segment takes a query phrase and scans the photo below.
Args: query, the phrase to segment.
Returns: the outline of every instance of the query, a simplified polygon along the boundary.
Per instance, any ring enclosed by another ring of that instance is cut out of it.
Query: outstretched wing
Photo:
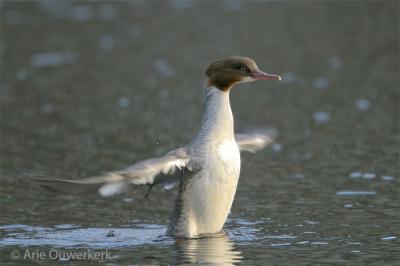
[[[235,138],[236,142],[239,147],[240,151],[247,151],[253,153],[265,147],[275,141],[277,135],[277,131],[271,128],[267,128],[269,129],[255,129],[247,131],[243,133],[237,133],[235,134]]]
[[[103,175],[97,176],[74,180],[62,179],[34,178],[41,186],[53,190],[55,190],[64,184],[101,185],[98,190],[101,195],[106,197],[115,195],[125,191],[130,184],[135,185],[149,185],[151,187],[157,184],[162,184],[167,187],[179,181],[180,175],[185,167],[186,168],[189,158],[185,148],[181,148],[172,151],[161,157],[146,160],[138,162],[123,170],[119,171],[106,173]]]

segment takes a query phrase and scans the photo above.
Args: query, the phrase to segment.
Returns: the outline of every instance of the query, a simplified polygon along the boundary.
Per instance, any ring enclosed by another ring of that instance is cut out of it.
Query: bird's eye
[[[240,71],[245,72],[248,70],[244,67],[242,67],[241,66]]]

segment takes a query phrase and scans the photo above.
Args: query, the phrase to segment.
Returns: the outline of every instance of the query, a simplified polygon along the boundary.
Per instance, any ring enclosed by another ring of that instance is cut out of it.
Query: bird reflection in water
[[[177,264],[207,264],[230,265],[235,265],[241,262],[242,257],[241,252],[235,249],[234,244],[224,232],[197,238],[177,239],[175,243],[175,246],[177,250]]]

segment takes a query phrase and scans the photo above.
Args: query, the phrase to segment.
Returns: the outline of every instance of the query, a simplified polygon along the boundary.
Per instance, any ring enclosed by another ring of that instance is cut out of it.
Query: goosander
[[[174,207],[166,234],[175,237],[193,238],[200,235],[217,233],[221,231],[230,211],[235,194],[239,177],[241,164],[240,151],[254,152],[274,141],[274,131],[253,131],[245,133],[234,133],[234,124],[229,97],[231,89],[238,83],[260,80],[282,80],[279,75],[265,73],[260,70],[253,59],[246,57],[232,56],[212,63],[205,72],[208,80],[204,88],[204,112],[200,128],[196,136],[190,144],[185,147],[176,149],[169,152],[164,156],[138,162],[121,171],[111,172],[98,176],[75,180],[61,179],[37,179],[43,187],[53,188],[55,184],[63,185],[67,183],[74,184],[98,184],[100,187],[98,191],[103,196],[113,196],[126,190],[129,185],[148,185],[150,190],[154,185],[161,184],[168,188],[179,182],[178,191]]]

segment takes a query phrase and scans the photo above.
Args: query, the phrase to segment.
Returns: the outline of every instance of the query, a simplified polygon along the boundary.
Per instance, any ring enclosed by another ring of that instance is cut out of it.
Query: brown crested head
[[[209,79],[207,85],[214,86],[223,91],[228,91],[236,84],[242,82],[248,82],[258,80],[279,80],[282,78],[280,76],[272,74],[268,74],[260,70],[254,60],[250,59],[252,58],[244,57],[233,56],[220,60],[213,63],[207,68],[206,73]]]

